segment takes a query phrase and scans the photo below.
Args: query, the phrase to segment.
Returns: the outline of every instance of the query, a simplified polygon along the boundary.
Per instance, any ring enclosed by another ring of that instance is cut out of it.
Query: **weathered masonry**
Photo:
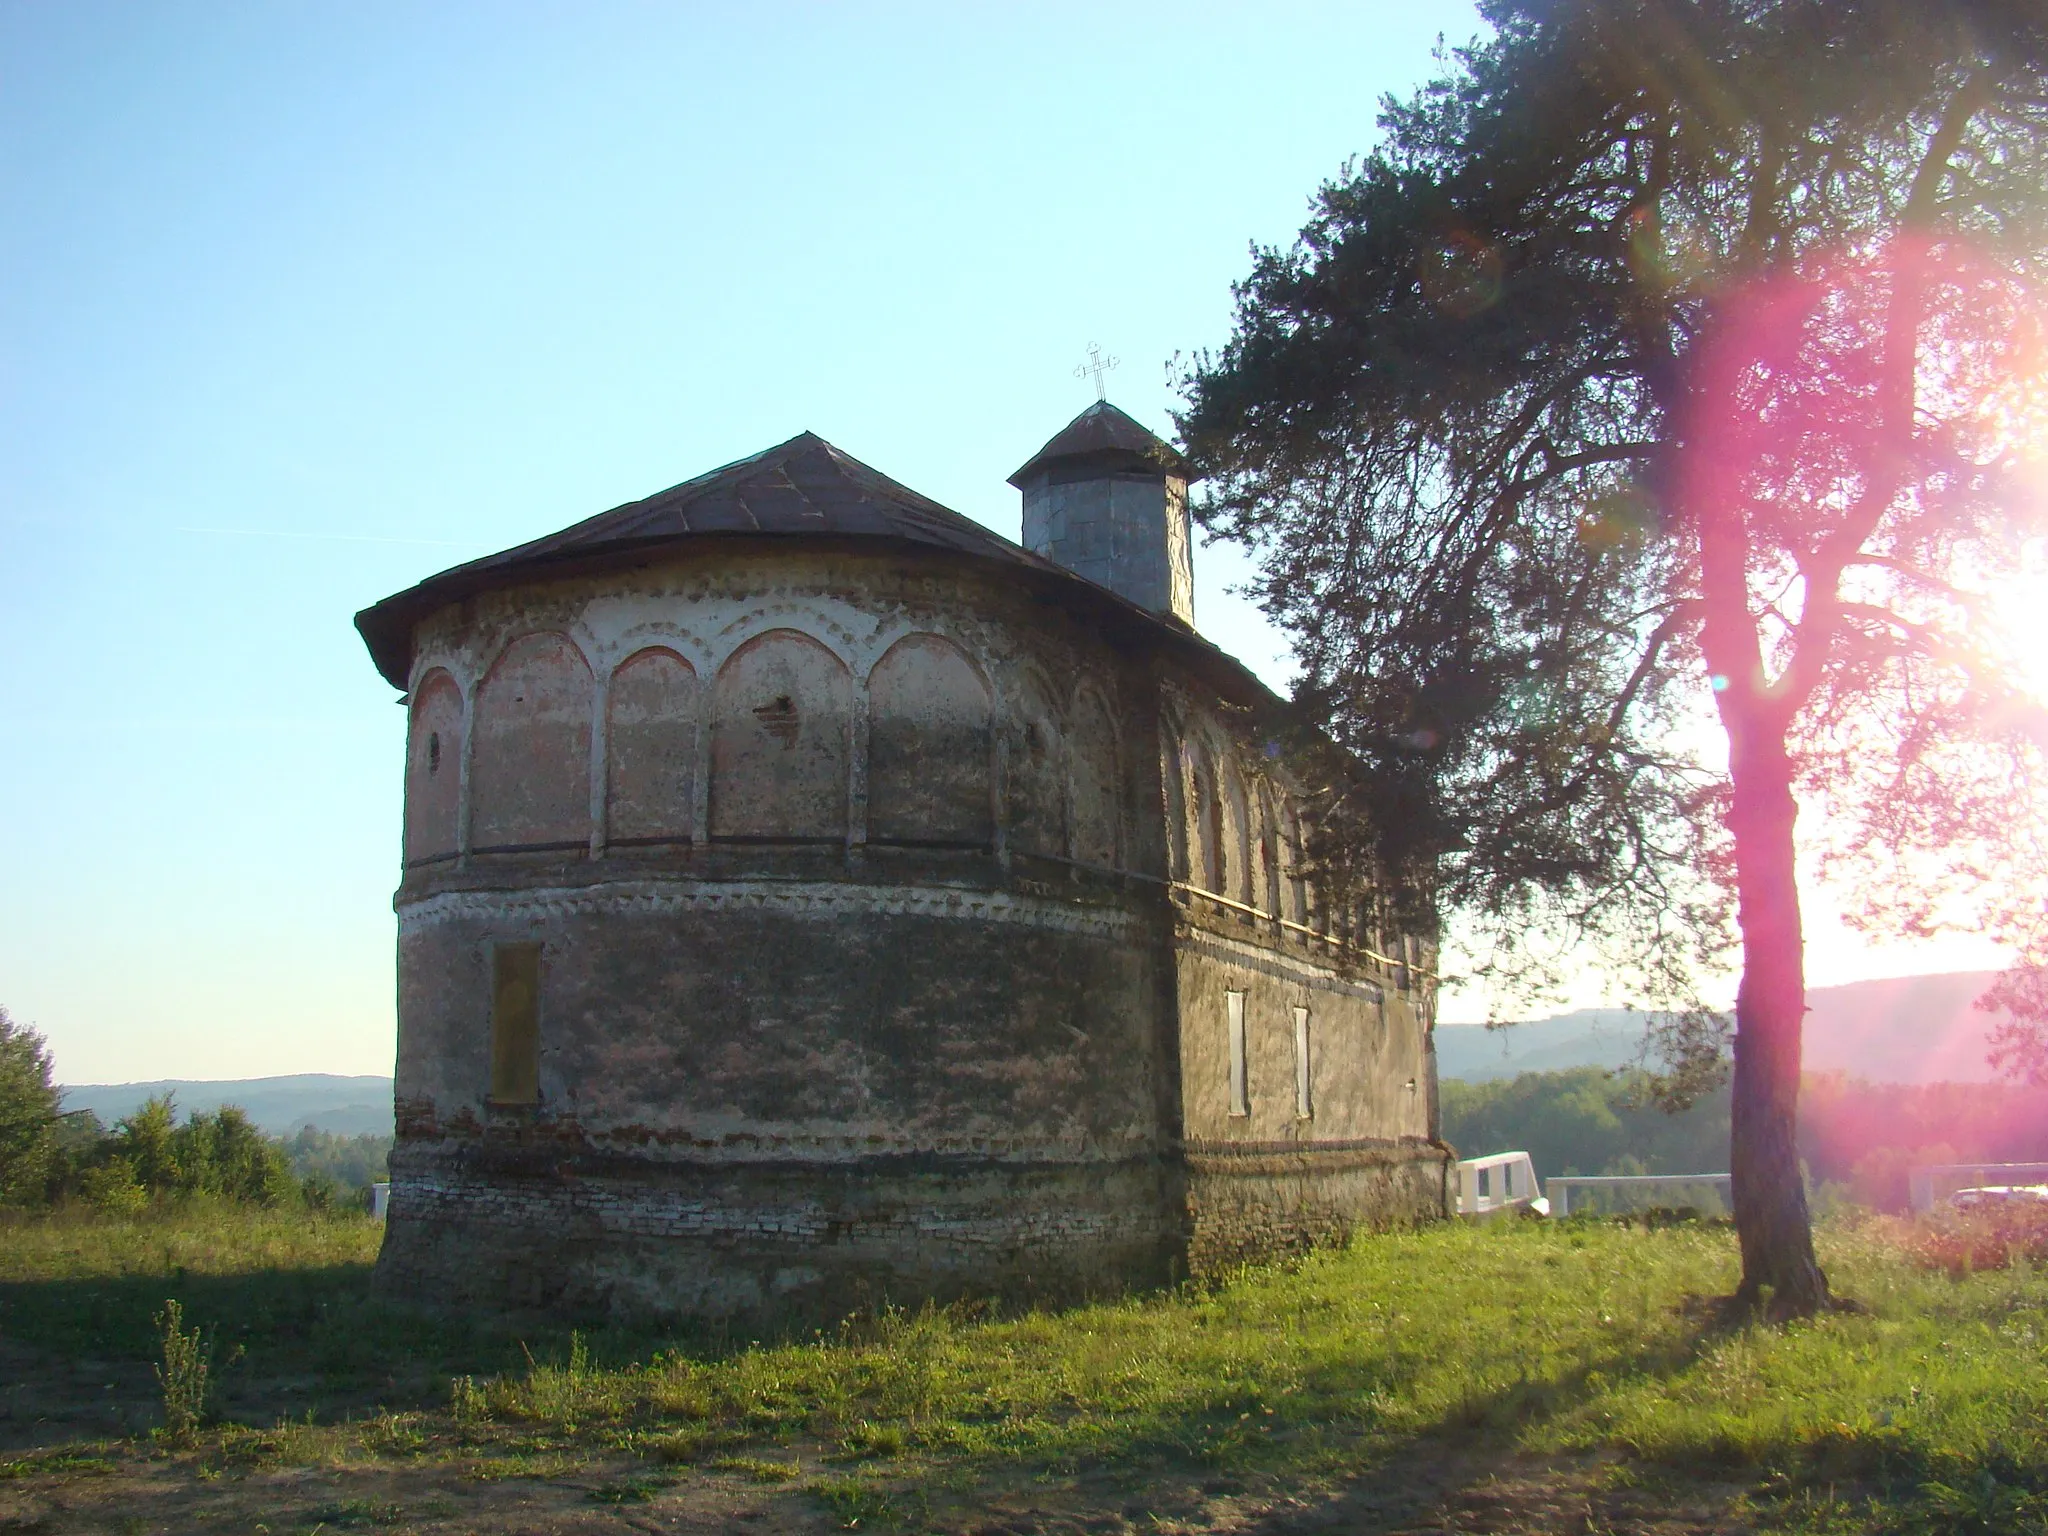
[[[928,500],[809,435],[521,547],[443,573],[357,616],[375,663],[409,702],[399,939],[398,1136],[381,1282],[430,1299],[588,1312],[791,1318],[957,1294],[1058,1300],[1164,1281],[1194,1269],[1444,1211],[1447,1152],[1436,1139],[1427,946],[1321,903],[1300,861],[1303,803],[1259,734],[1274,700],[1251,675],[1192,631],[1185,472],[1168,447],[1114,407],[1096,404],[1021,469],[1027,550]]]

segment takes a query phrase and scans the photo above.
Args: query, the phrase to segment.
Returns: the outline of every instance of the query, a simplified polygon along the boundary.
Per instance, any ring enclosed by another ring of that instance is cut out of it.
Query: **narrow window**
[[[541,952],[539,943],[498,945],[493,951],[493,979],[490,1100],[499,1104],[536,1104],[538,1097],[538,1004]]]
[[[1226,991],[1228,1031],[1230,1115],[1235,1116],[1248,1116],[1250,1112],[1248,1093],[1248,1052],[1245,1013],[1245,992]]]
[[[1310,1010],[1303,1006],[1296,1006],[1293,1011],[1297,1106],[1297,1117],[1305,1119],[1312,1117],[1312,1083],[1310,1021]]]

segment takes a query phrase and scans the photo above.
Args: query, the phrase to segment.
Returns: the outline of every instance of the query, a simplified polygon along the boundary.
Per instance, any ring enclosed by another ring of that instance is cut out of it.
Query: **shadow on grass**
[[[1014,1529],[1110,1509],[1129,1519],[1191,1517],[1216,1500],[1240,1496],[1269,1514],[1246,1514],[1241,1528],[1259,1533],[1366,1531],[1404,1524],[1470,1497],[1511,1459],[1518,1429],[1582,1409],[1612,1382],[1680,1377],[1735,1323],[1708,1298],[1689,1299],[1652,1338],[1587,1339],[1540,1374],[1469,1393],[1422,1418],[1415,1406],[1440,1359],[1396,1335],[1357,1335],[1357,1347],[1262,1376],[1257,1365],[1197,1386],[1172,1404],[1118,1417],[1070,1400],[1014,1436],[961,1401],[954,1442],[903,1462],[890,1453],[852,1457],[830,1484],[847,1510],[898,1511],[883,1523],[978,1507],[1001,1508]],[[251,1425],[363,1415],[374,1409],[427,1411],[446,1427],[451,1377],[524,1374],[535,1360],[558,1363],[570,1357],[570,1325],[531,1317],[473,1317],[420,1310],[374,1296],[367,1262],[210,1275],[177,1272],[0,1284],[0,1332],[16,1369],[27,1352],[25,1394],[44,1400],[34,1437],[4,1436],[22,1448],[78,1439],[89,1418],[51,1410],[68,1382],[77,1401],[104,1410],[100,1382],[120,1382],[131,1432],[154,1424],[155,1315],[169,1297],[214,1338],[220,1416]],[[632,1364],[669,1349],[709,1366],[754,1347],[745,1332],[717,1328],[596,1331],[582,1335],[591,1369]],[[801,1416],[770,1428],[737,1415],[729,1425],[738,1438],[706,1439],[729,1454],[739,1439],[780,1446]],[[1765,1469],[1699,1466],[1681,1472],[1699,1486],[1754,1481]],[[594,1460],[616,1453],[567,1426],[556,1443]],[[656,1431],[681,1424],[654,1414],[612,1427]],[[1555,1477],[1591,1487],[1590,1475],[1563,1457]],[[882,1335],[858,1322],[847,1325],[855,1343]],[[1472,1339],[1500,1325],[1475,1312]],[[841,1407],[866,1413],[882,1407],[853,1401]]]
[[[317,1423],[372,1410],[446,1409],[452,1376],[519,1371],[534,1357],[566,1352],[569,1327],[526,1319],[473,1318],[412,1307],[373,1295],[368,1262],[210,1274],[181,1272],[0,1283],[0,1335],[18,1380],[10,1385],[34,1408],[33,1422],[11,1407],[0,1441],[24,1448],[107,1431],[112,1423],[136,1429],[156,1423],[157,1384],[151,1368],[161,1345],[156,1317],[170,1298],[179,1301],[187,1323],[210,1339],[214,1413],[224,1419],[259,1425],[312,1417]],[[603,1356],[625,1358],[650,1348],[648,1336],[603,1336]]]
[[[1128,1519],[1198,1519],[1212,1499],[1246,1496],[1252,1505],[1279,1505],[1231,1526],[1249,1533],[1365,1532],[1408,1525],[1486,1482],[1513,1461],[1516,1430],[1583,1406],[1614,1379],[1677,1376],[1691,1367],[1719,1330],[1696,1328],[1647,1348],[1616,1347],[1588,1355],[1558,1377],[1519,1380],[1503,1389],[1467,1394],[1429,1422],[1392,1426],[1370,1406],[1379,1397],[1397,1399],[1418,1385],[1419,1363],[1391,1370],[1379,1359],[1309,1371],[1291,1395],[1299,1407],[1275,1407],[1276,1399],[1237,1385],[1124,1433],[1097,1438],[1084,1455],[970,1456],[952,1464],[945,1482],[956,1485],[962,1472],[978,1490],[1006,1484],[1021,1494],[1013,1514],[1055,1518],[1082,1508],[1120,1508]],[[1066,1475],[1067,1488],[1054,1492],[1048,1476]]]

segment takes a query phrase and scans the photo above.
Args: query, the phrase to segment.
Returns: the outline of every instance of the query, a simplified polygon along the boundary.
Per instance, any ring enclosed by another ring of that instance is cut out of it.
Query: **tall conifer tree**
[[[1811,852],[1861,880],[1864,916],[1912,931],[1961,920],[1993,927],[2036,964],[2048,960],[2038,782],[2048,735],[1997,621],[2000,586],[2043,533],[2041,286],[2048,262],[2048,9],[2034,0],[1489,0],[1490,31],[1412,101],[1385,105],[1380,149],[1325,187],[1296,246],[1256,252],[1227,348],[1193,368],[1181,428],[1209,483],[1205,521],[1261,552],[1263,601],[1299,643],[1302,714],[1352,755],[1365,796],[1332,795],[1325,864],[1378,869],[1414,907],[1458,914],[1493,942],[1484,968],[1507,981],[1545,968],[1531,933],[1604,945],[1638,964],[1642,997],[1685,1004],[1723,941],[1731,897],[1743,964],[1735,1014],[1732,1162],[1745,1298],[1794,1314],[1827,1305],[1794,1150],[1804,986],[1798,859]],[[1701,1012],[1679,1010],[1678,1046],[1714,1044]],[[2005,996],[2041,999],[2040,969],[2021,969]],[[1698,743],[1717,719],[1726,759]],[[2040,1038],[2023,1018],[2014,1060]],[[1797,822],[1802,794],[1829,814]]]

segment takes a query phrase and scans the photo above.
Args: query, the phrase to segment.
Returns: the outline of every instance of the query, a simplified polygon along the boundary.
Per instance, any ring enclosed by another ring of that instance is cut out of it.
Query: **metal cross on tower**
[[[1119,365],[1120,359],[1114,356],[1104,357],[1099,344],[1092,342],[1087,346],[1088,360],[1075,368],[1074,373],[1075,378],[1086,378],[1092,375],[1098,394],[1098,401],[1106,401],[1106,392],[1103,380],[1105,374]]]

